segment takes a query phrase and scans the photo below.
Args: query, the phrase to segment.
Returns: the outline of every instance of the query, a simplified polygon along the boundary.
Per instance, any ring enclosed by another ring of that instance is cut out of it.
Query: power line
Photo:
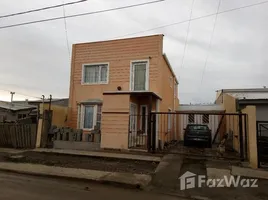
[[[198,91],[199,91],[203,83],[204,74],[206,69],[207,64],[210,53],[210,51],[213,39],[214,34],[217,21],[218,17],[218,15],[221,3],[221,0],[219,0],[219,1],[216,14],[215,19],[213,24],[213,28],[211,34],[208,47],[207,52],[207,53],[204,66],[202,72],[201,83],[200,83]],[[195,97],[194,95],[193,99]]]
[[[55,8],[60,7],[67,6],[75,4],[80,3],[87,1],[88,0],[79,0],[81,1],[77,1],[68,3],[60,4],[52,6],[45,7],[31,10],[25,11],[22,12],[16,13],[5,15],[0,16],[0,18],[5,18],[14,16],[26,14],[34,12],[46,10]]]
[[[198,17],[197,17],[190,19],[176,22],[164,25],[163,25],[156,27],[145,30],[140,31],[128,34],[122,35],[115,38],[129,36],[137,34],[142,33],[159,29],[164,28],[171,26],[176,26],[174,25],[182,24],[187,22],[194,21],[205,18],[213,16],[217,14],[218,15],[226,13],[231,12],[238,10],[243,9],[260,5],[268,3],[268,1],[263,1],[263,2],[252,4],[245,6],[235,8],[226,10],[216,13],[214,13]]]
[[[27,22],[15,24],[5,26],[1,26],[0,29],[4,29],[14,27],[27,25],[32,24],[45,22],[58,20],[62,19],[78,17],[88,15],[97,14],[101,13],[108,12],[112,11],[125,9],[135,7],[152,4],[162,2],[166,0],[156,0],[154,1],[146,2],[144,3],[136,4],[125,6],[108,9],[96,11],[84,13],[72,15],[66,16],[64,18],[64,16],[52,18],[40,20]]]
[[[70,52],[69,41],[68,37],[67,24],[66,17],[65,6],[63,6],[63,10],[64,22],[65,31],[66,43],[69,57],[70,60]],[[63,4],[64,2],[64,0],[63,0]]]
[[[41,99],[41,97],[38,97],[25,94],[19,92],[15,92],[15,93],[23,96],[30,97],[38,99]],[[0,90],[8,92],[12,92],[14,90],[10,91],[12,90],[1,89]]]
[[[183,67],[185,54],[188,41],[188,37],[190,28],[191,20],[189,21],[187,29],[186,39],[185,40],[182,59],[181,66],[181,70]],[[194,2],[196,0],[192,0],[192,2],[190,14],[190,20],[192,19],[192,17]]]
[[[219,14],[216,14],[213,26],[213,28],[210,39],[208,47],[207,54],[204,66],[202,73],[201,83],[200,86],[202,85],[205,71],[207,66],[208,59],[210,54],[210,51],[213,39],[214,34],[217,21],[218,17],[218,15]],[[219,9],[221,4],[221,0],[219,0],[218,6],[217,9],[217,13],[219,12]]]

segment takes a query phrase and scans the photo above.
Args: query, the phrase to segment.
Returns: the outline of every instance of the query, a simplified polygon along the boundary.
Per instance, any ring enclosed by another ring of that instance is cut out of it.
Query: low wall
[[[55,140],[53,143],[53,148],[58,149],[64,149],[81,150],[86,150],[90,151],[95,150],[99,150],[100,148],[100,143],[88,142],[71,141],[69,141]]]

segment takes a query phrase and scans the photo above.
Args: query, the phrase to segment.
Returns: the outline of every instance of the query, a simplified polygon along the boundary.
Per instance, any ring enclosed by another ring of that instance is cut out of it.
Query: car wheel
[[[207,148],[212,148],[212,144],[210,140],[209,140],[207,144]]]

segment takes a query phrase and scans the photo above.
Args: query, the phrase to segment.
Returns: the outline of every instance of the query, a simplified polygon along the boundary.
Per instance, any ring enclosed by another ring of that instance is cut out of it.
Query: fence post
[[[153,125],[151,126],[153,126],[152,129],[152,152],[155,153],[156,147],[156,114],[152,114]]]
[[[244,152],[243,137],[243,127],[242,116],[243,116],[240,110],[239,115],[239,134],[240,150],[240,155],[241,161],[244,161]]]
[[[151,125],[151,121],[152,119],[151,118],[152,114],[153,113],[149,112],[148,119],[148,132],[147,136],[148,134],[147,142],[147,146],[148,152],[151,152],[151,143],[152,139],[151,141],[152,137]]]

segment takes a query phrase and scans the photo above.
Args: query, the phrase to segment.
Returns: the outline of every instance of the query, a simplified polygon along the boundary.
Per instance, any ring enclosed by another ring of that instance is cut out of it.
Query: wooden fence
[[[1,123],[0,126],[0,147],[20,148],[35,148],[36,144],[37,126],[36,124],[27,124]]]

